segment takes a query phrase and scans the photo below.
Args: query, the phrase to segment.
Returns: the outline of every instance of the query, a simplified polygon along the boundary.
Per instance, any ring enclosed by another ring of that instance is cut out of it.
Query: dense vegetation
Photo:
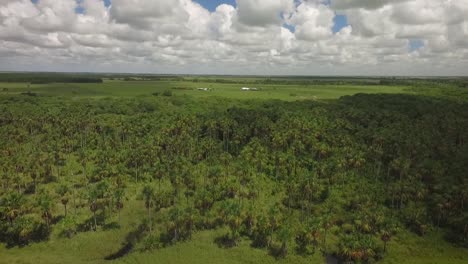
[[[192,239],[194,233],[204,230],[223,230],[213,242],[224,248],[236,247],[240,242],[248,240],[252,247],[265,249],[265,253],[281,259],[291,254],[308,256],[319,252],[348,261],[373,262],[385,258],[389,242],[401,232],[410,231],[422,236],[433,230],[442,230],[445,239],[456,246],[468,248],[468,132],[468,107],[465,89],[454,85],[450,90],[417,88],[418,95],[381,95],[359,94],[325,102],[318,101],[238,100],[215,98],[196,98],[167,95],[142,98],[61,98],[44,96],[6,95],[0,97],[0,178],[0,241],[11,247],[47,240],[53,229],[60,230],[60,235],[72,239],[80,232],[102,232],[107,229],[123,228],[120,211],[130,205],[145,208],[145,215],[128,235],[127,244],[109,260],[134,250],[156,250]]]
[[[91,76],[79,74],[65,74],[33,73],[6,73],[8,74],[2,73],[4,74],[0,74],[0,82],[10,82],[14,83],[19,82],[28,82],[32,84],[62,83],[101,83],[103,82],[102,78],[95,76]]]

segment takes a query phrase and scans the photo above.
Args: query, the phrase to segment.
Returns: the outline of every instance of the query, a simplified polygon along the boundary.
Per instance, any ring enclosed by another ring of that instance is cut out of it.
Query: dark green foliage
[[[171,90],[167,90],[163,92],[162,95],[168,97],[172,96],[172,91]]]
[[[388,242],[397,234],[399,228],[405,228],[423,236],[431,230],[440,229],[449,241],[466,247],[468,233],[466,209],[468,197],[468,182],[466,176],[468,169],[468,104],[459,100],[440,99],[432,95],[354,95],[331,102],[302,101],[294,102],[268,101],[245,101],[185,98],[168,91],[161,97],[118,99],[75,100],[44,97],[29,98],[24,96],[0,97],[0,150],[2,154],[0,178],[0,238],[10,245],[21,245],[47,238],[56,224],[61,226],[62,236],[73,237],[77,232],[115,228],[127,223],[120,221],[120,209],[127,208],[129,199],[145,212],[135,236],[121,248],[125,254],[141,241],[143,250],[153,250],[191,239],[193,233],[199,230],[222,228],[223,232],[216,242],[223,247],[235,247],[242,240],[249,239],[253,247],[266,248],[279,259],[294,251],[307,256],[319,250],[348,261],[372,262],[384,257]],[[76,208],[83,208],[89,218],[82,224],[74,217]],[[119,218],[118,224],[109,220],[117,214]],[[55,209],[63,204],[63,211]]]
[[[14,221],[10,223],[6,222],[0,222],[0,242],[5,243],[8,247],[19,246],[23,246],[28,244],[32,242],[37,242],[42,241],[47,239],[50,233],[49,229],[46,224],[36,218],[36,217],[24,215],[17,217]]]
[[[346,261],[364,262],[366,263],[370,262],[374,262],[380,258],[381,254],[381,249],[377,245],[376,239],[370,235],[361,234],[357,233],[351,234],[344,234],[339,237],[338,256],[342,259]]]
[[[99,77],[94,77],[86,75],[74,74],[63,74],[59,73],[55,74],[47,73],[10,73],[6,74],[0,74],[0,82],[28,82],[32,84],[62,83],[103,83],[102,79]]]

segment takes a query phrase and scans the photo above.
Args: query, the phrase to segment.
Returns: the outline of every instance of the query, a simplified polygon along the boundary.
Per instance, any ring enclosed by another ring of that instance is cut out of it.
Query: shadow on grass
[[[270,255],[274,257],[276,259],[282,259],[286,257],[287,253],[288,253],[287,248],[277,245],[270,245],[270,246],[268,250]]]
[[[226,234],[219,237],[215,238],[214,242],[221,248],[232,248],[238,245],[239,238],[233,238],[228,234]]]
[[[106,219],[104,214],[102,212],[97,214],[96,215],[96,223],[98,227],[102,227],[103,230],[110,230],[114,229],[119,228],[119,227],[118,223],[114,222],[106,223]],[[77,231],[80,232],[96,231],[95,222],[93,215],[90,216],[90,217],[83,222],[77,225]]]
[[[117,222],[113,221],[115,222],[106,223],[105,226],[104,224],[102,228],[104,231],[117,229],[121,227],[120,226]]]
[[[131,252],[134,247],[135,244],[143,238],[146,230],[147,230],[147,226],[144,224],[140,224],[137,229],[127,234],[126,239],[125,237],[125,242],[122,243],[122,247],[117,251],[109,255],[104,258],[106,260],[114,260],[122,257],[126,255]]]
[[[105,257],[104,259],[107,260],[114,260],[122,257],[126,255],[132,250],[134,246],[133,244],[128,242],[116,252]]]

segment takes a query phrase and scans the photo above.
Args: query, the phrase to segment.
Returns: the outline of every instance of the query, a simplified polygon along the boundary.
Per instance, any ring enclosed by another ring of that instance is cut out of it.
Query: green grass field
[[[149,96],[155,93],[162,93],[167,90],[171,90],[174,95],[187,95],[197,97],[205,97],[212,96],[225,97],[235,99],[276,99],[292,101],[299,100],[307,100],[336,99],[345,95],[352,95],[358,93],[407,93],[407,86],[359,85],[332,85],[328,84],[312,85],[302,85],[298,84],[282,85],[236,84],[229,84],[209,82],[171,81],[123,81],[107,80],[103,83],[80,84],[68,83],[34,84],[24,83],[0,83],[0,94],[16,94],[31,91],[41,95],[52,96],[93,97],[118,97]],[[243,86],[259,88],[259,91],[240,91]],[[211,91],[201,91],[196,89],[199,88],[209,88]]]
[[[238,247],[227,249],[219,248],[213,241],[217,237],[225,233],[225,230],[203,231],[195,233],[193,239],[187,242],[182,242],[170,247],[151,251],[142,251],[137,247],[129,254],[116,260],[110,261],[103,260],[105,257],[119,250],[125,239],[126,234],[131,231],[129,227],[136,227],[137,222],[144,217],[145,211],[141,203],[132,202],[123,210],[122,221],[124,228],[97,232],[87,232],[79,233],[71,239],[59,237],[55,230],[49,241],[32,244],[23,248],[16,247],[8,249],[0,246],[0,263],[16,264],[37,263],[57,264],[62,263],[163,263],[184,264],[188,263],[201,264],[208,264],[225,263],[229,264],[244,263],[279,263],[325,263],[325,258],[318,250],[313,256],[302,256],[295,254],[290,254],[284,259],[276,259],[269,255],[266,249],[257,249],[250,247],[250,241],[244,237]],[[441,263],[464,264],[468,259],[468,252],[462,248],[457,248],[443,240],[440,233],[435,231],[421,238],[413,233],[403,232],[392,239],[388,246],[388,251],[382,263],[397,264],[401,263],[416,264],[437,264]],[[116,220],[115,214],[112,220]]]

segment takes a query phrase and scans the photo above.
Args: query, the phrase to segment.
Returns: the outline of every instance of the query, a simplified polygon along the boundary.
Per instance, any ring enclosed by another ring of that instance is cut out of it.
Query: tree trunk
[[[402,180],[403,174],[400,170],[399,180],[400,190],[400,200],[399,209],[403,208],[402,207],[403,191],[403,187]]]
[[[463,241],[466,241],[468,233],[468,224],[465,224],[464,227],[464,234]]]
[[[325,253],[327,249],[326,244],[327,229],[325,229],[324,236],[323,245]]]
[[[94,225],[94,231],[98,230],[97,229],[97,226],[96,213],[97,212],[93,211]]]
[[[102,209],[103,221],[102,225],[105,226],[106,222],[106,205],[104,204]]]
[[[147,208],[149,223],[149,230],[151,234],[152,231],[152,226],[151,213],[150,213],[151,211],[149,205]]]
[[[86,170],[86,165],[82,165],[83,169],[83,174],[85,179],[87,179]]]
[[[285,241],[283,241],[281,247],[281,253],[284,257],[287,253],[287,245]]]
[[[47,228],[47,230],[50,230],[49,220],[49,216],[48,213],[44,213],[46,214],[45,219],[46,224]]]
[[[76,215],[77,206],[76,203],[76,195],[74,190],[73,192],[73,200],[74,214]]]
[[[375,176],[375,181],[377,181],[377,179],[380,175],[381,167],[381,162],[379,161],[377,169],[377,172]]]

